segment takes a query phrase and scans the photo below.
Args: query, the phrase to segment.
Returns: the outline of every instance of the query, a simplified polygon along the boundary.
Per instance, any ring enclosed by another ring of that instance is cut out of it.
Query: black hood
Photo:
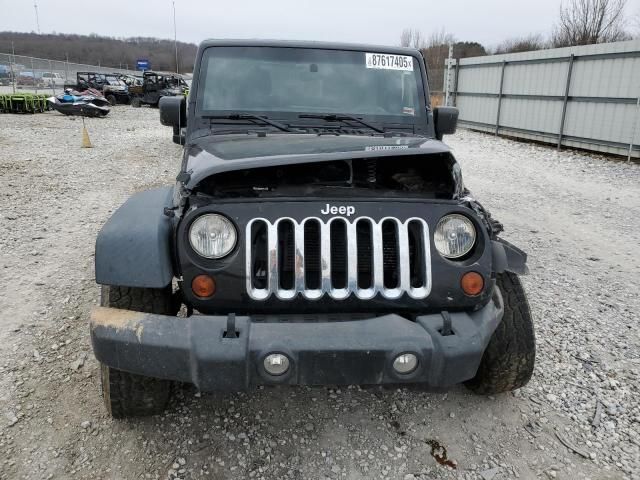
[[[190,189],[208,176],[222,172],[297,163],[305,163],[358,158],[395,157],[402,155],[419,155],[450,152],[449,148],[439,140],[421,137],[399,137],[387,138],[379,136],[296,134],[270,134],[259,137],[256,133],[251,134],[219,135],[197,138],[185,147],[186,171],[191,176],[185,186]]]

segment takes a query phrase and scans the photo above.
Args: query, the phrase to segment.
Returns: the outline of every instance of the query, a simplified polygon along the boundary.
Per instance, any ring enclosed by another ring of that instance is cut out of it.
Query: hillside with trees
[[[135,69],[136,59],[149,59],[152,69],[175,71],[175,46],[173,40],[140,37],[130,38],[114,38],[95,35],[53,34],[45,34],[10,32],[0,32],[0,53],[12,53],[12,41],[16,55],[30,56],[49,59],[103,66]],[[192,72],[197,46],[190,43],[178,42],[179,71],[183,73]]]

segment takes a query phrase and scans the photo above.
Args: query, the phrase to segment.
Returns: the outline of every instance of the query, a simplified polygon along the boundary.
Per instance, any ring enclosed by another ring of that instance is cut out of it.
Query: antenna
[[[174,35],[175,54],[176,62],[176,73],[180,73],[179,72],[178,53],[177,38],[176,15],[175,4],[175,0],[172,0],[173,10]]]
[[[37,2],[38,1],[34,0],[34,6],[36,18],[37,28],[38,35],[39,34],[41,33],[40,29],[39,18]]]

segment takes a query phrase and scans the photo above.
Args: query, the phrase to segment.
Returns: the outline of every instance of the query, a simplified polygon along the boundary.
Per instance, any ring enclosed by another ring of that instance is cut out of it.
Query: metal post
[[[68,53],[65,53],[66,60],[65,69],[65,80],[68,84],[69,80],[69,64]]]
[[[31,67],[32,67],[31,71],[33,76],[33,80],[36,94],[38,93],[36,75],[34,66],[33,57],[31,57]]]
[[[638,97],[636,104],[636,110],[633,124],[631,132],[630,145],[629,143],[628,157],[627,161],[630,162],[631,160],[632,152],[634,144],[635,137],[640,114],[640,97]]]
[[[52,68],[52,63],[50,59],[49,62],[49,71],[51,75],[51,87],[53,95],[55,96],[55,81]]]
[[[456,60],[455,76],[454,89],[454,97],[453,106],[457,106],[457,99],[459,80],[460,63],[460,59],[458,57]]]
[[[11,72],[12,76],[12,86],[13,94],[17,93],[16,92],[16,73],[14,68],[15,64],[15,52],[14,43],[12,40],[11,44],[12,46],[12,60],[10,63]]]
[[[39,18],[37,2],[34,0],[34,6],[36,19],[37,27],[37,31],[39,35],[41,33],[40,29]]]
[[[567,106],[570,89],[570,85],[572,76],[572,72],[575,55],[570,54],[566,81],[564,98],[558,137],[557,149],[560,150],[562,145],[562,141],[564,130]]]
[[[500,119],[501,107],[503,92],[504,74],[506,66],[506,61],[503,61],[502,64],[500,84],[498,96],[498,100],[496,120],[495,131],[495,135],[497,136],[499,132]]]
[[[450,79],[451,71],[451,67],[453,52],[453,46],[450,42],[449,47],[447,62],[446,82],[445,91],[445,103],[444,101],[445,106],[449,106],[451,87],[450,89],[451,77]]]

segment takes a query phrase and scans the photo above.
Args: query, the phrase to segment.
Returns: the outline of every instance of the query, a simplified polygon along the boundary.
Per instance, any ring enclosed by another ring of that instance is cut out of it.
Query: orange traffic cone
[[[82,137],[82,148],[93,148],[93,144],[92,146],[88,133],[88,132],[85,126],[83,126]]]

